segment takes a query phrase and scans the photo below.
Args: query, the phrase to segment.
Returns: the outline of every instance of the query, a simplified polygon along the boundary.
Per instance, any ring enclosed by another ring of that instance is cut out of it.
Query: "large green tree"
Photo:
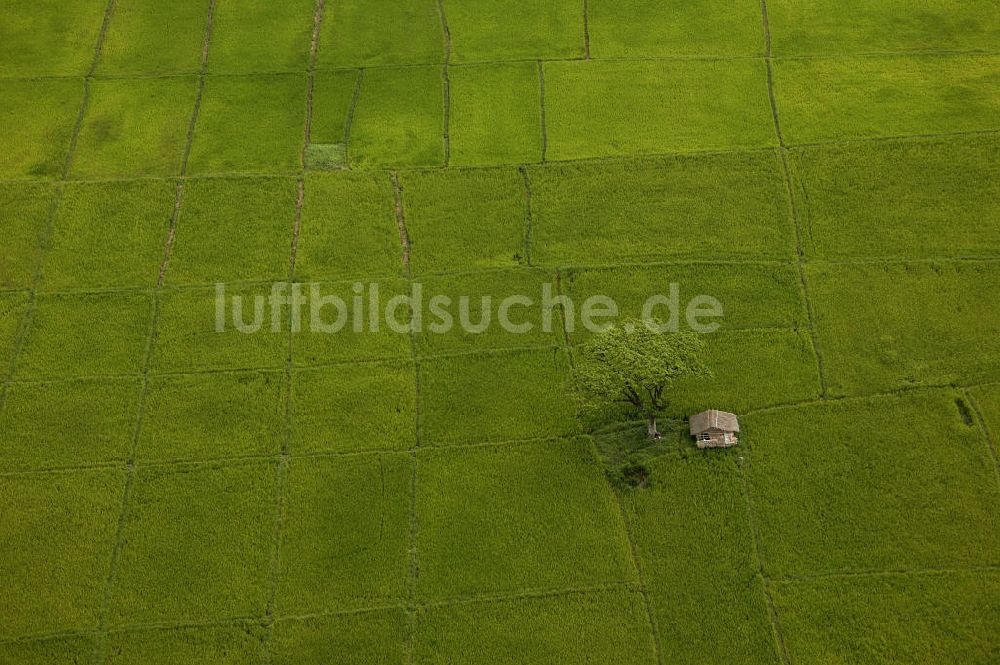
[[[660,332],[663,324],[632,319],[623,321],[592,337],[583,347],[577,365],[576,373],[585,406],[599,411],[616,404],[629,404],[646,420],[648,438],[656,439],[660,437],[656,422],[669,405],[668,394],[673,384],[682,377],[711,375],[700,358],[706,345],[699,336],[690,332]]]

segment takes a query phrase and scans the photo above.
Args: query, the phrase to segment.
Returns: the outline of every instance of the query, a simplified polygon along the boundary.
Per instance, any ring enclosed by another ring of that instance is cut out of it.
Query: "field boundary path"
[[[289,325],[286,344],[286,356],[283,374],[284,378],[283,415],[284,424],[281,448],[278,456],[275,516],[271,557],[269,588],[262,626],[266,631],[263,643],[264,663],[271,663],[273,654],[271,648],[274,636],[276,607],[281,574],[281,549],[287,512],[288,480],[293,432],[292,413],[293,385],[293,359],[295,330]],[[296,181],[296,195],[289,254],[288,283],[294,283],[296,275],[296,262],[305,194],[306,153],[311,140],[315,78],[319,42],[325,7],[325,0],[316,0],[313,17],[306,82],[307,87],[303,123],[302,143],[299,155],[300,172]]]
[[[414,441],[409,451],[411,470],[409,494],[409,560],[408,564],[406,612],[407,616],[406,662],[411,664],[414,660],[418,611],[420,607],[417,596],[417,582],[419,575],[419,562],[417,544],[419,522],[417,509],[418,453],[422,446],[422,408],[423,400],[421,388],[421,360],[418,352],[417,335],[413,325],[415,313],[411,311],[410,315],[409,346],[414,375],[415,404],[414,415],[415,420]],[[400,239],[401,260],[408,284],[412,285],[414,281],[410,260],[411,244],[410,235],[406,225],[404,191],[396,171],[389,173],[393,192],[393,208]]]
[[[768,19],[766,0],[760,0],[765,42],[764,62],[766,67],[768,95],[775,132],[779,143],[778,151],[780,156],[790,212],[795,227],[796,241],[797,268],[802,296],[808,318],[808,327],[813,347],[821,390],[821,397],[825,398],[828,394],[822,351],[816,329],[814,309],[810,296],[809,287],[805,272],[805,256],[802,227],[794,196],[794,186],[788,161],[788,151],[781,128],[776,97],[774,90],[773,77],[771,34]]]
[[[206,18],[196,95],[187,130],[183,156],[175,188],[175,199],[155,288],[152,293],[152,313],[141,372],[142,379],[137,417],[126,461],[126,477],[112,554],[106,581],[94,646],[94,664],[99,665],[104,662],[108,638],[112,595],[117,579],[122,550],[124,545],[130,502],[136,475],[136,460],[149,393],[149,376],[153,360],[160,313],[160,297],[170,260],[184,195],[184,177],[187,171],[188,159],[201,106],[215,11],[217,0],[210,0]],[[94,63],[95,69],[100,56],[100,44]],[[113,10],[109,9],[108,19]],[[115,3],[111,0],[109,6]]]

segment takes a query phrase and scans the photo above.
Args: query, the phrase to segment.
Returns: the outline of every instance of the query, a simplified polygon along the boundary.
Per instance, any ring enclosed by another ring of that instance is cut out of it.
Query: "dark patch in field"
[[[962,398],[956,398],[955,403],[964,424],[968,427],[973,426],[974,422],[973,416],[970,408]]]
[[[346,147],[344,143],[334,143],[332,144],[311,144],[306,147],[304,157],[304,165],[307,170],[324,171],[331,171],[346,168]]]
[[[631,487],[636,488],[645,489],[650,486],[650,479],[649,481],[650,471],[644,464],[630,464],[622,468],[620,473],[625,483]]]
[[[661,438],[654,440],[648,439],[645,422],[633,422],[617,424],[594,433],[595,448],[609,482],[618,489],[637,488],[646,489],[655,482],[648,466],[651,461],[670,453],[676,453],[682,451],[681,436],[681,423],[668,420],[660,423]]]

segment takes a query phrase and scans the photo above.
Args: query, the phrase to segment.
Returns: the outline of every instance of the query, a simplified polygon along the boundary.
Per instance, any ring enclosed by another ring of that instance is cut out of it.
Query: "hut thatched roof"
[[[696,435],[704,433],[714,429],[729,432],[740,432],[737,416],[735,414],[712,409],[700,413],[690,417],[690,431],[692,435]]]

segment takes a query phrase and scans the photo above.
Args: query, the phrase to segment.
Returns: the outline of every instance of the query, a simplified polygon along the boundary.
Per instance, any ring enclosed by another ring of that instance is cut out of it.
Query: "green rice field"
[[[0,665],[642,664],[647,665],[991,665],[1000,655],[1000,2],[881,0],[545,0],[0,0]],[[704,336],[711,377],[681,380],[672,389],[664,439],[643,452],[649,487],[613,482],[614,452],[634,445],[645,425],[623,409],[595,415],[581,409],[573,370],[590,333],[568,303],[604,294],[630,317],[672,284],[684,302],[705,293],[722,303],[716,330]],[[410,329],[418,311],[404,304],[397,312],[406,329],[325,334],[298,329],[287,306],[251,335],[217,323],[219,289],[243,299],[245,319],[276,282],[364,303],[376,282],[382,304],[419,286],[428,297],[563,297],[561,307],[512,309],[528,332]],[[727,450],[698,450],[683,419],[710,407],[740,415],[740,444]]]

